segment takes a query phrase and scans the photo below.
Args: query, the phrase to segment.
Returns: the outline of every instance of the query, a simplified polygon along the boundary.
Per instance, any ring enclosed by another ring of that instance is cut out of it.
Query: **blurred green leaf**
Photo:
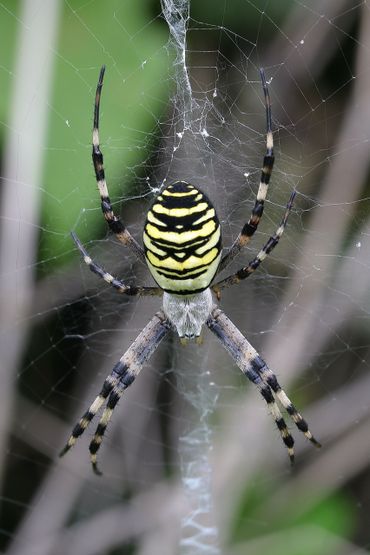
[[[148,157],[148,136],[155,128],[166,105],[169,91],[167,80],[168,57],[165,47],[168,35],[159,18],[153,21],[152,1],[146,0],[130,3],[117,0],[84,3],[76,1],[65,3],[56,55],[54,91],[50,104],[49,131],[45,154],[44,191],[43,199],[42,238],[40,259],[54,260],[62,253],[72,248],[69,232],[74,227],[83,241],[96,237],[97,231],[104,227],[91,159],[91,139],[94,97],[99,71],[102,64],[107,66],[101,102],[100,137],[110,194],[113,202],[125,195],[140,172],[141,163]]]
[[[159,15],[159,5],[151,0],[140,0],[134,3],[117,0],[84,2],[73,0],[63,4],[57,45],[55,49],[53,93],[49,103],[48,133],[45,145],[43,181],[39,185],[42,190],[42,220],[40,224],[41,247],[38,258],[54,265],[60,256],[73,248],[68,232],[75,227],[82,240],[96,237],[98,230],[106,229],[100,211],[100,206],[91,159],[91,140],[94,94],[100,67],[105,63],[107,67],[101,107],[100,136],[112,201],[117,201],[128,192],[135,181],[142,173],[142,163],[148,158],[158,124],[167,105],[169,92],[168,75],[169,58],[167,49],[168,31]],[[5,0],[1,6],[0,29],[3,42],[8,47],[2,50],[0,111],[1,115],[1,142],[5,139],[11,100],[17,44],[21,29],[20,2]]]
[[[294,504],[288,501],[285,505],[281,506],[278,513],[272,511],[269,505],[269,500],[274,487],[272,483],[262,479],[255,479],[243,497],[235,521],[235,528],[230,534],[236,543],[247,540],[256,539],[261,539],[265,536],[282,534],[285,539],[280,546],[274,543],[274,555],[322,555],[327,555],[332,552],[327,549],[333,542],[333,537],[349,538],[354,531],[355,517],[351,500],[341,493],[336,493],[314,502],[310,499],[310,493],[308,488],[307,494],[295,500]],[[312,530],[317,530],[316,534],[312,536]]]

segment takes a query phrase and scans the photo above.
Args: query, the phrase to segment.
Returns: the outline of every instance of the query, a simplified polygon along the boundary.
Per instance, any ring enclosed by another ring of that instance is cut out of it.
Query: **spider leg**
[[[294,457],[294,453],[293,449],[294,441],[288,429],[277,404],[275,398],[280,402],[294,422],[299,430],[317,447],[321,446],[309,430],[306,422],[291,402],[284,391],[279,384],[275,375],[269,368],[253,347],[224,313],[215,305],[207,322],[207,325],[216,336],[248,379],[249,379],[258,387],[268,406],[278,428],[291,460],[293,463]]]
[[[248,277],[254,272],[277,245],[285,229],[290,212],[292,208],[296,192],[293,191],[288,201],[284,215],[281,222],[274,235],[271,236],[254,259],[246,266],[242,268],[237,272],[211,286],[217,297],[219,299],[221,290],[235,284]]]
[[[247,223],[243,226],[242,230],[232,245],[223,257],[219,266],[218,273],[228,266],[231,262],[238,254],[243,247],[249,243],[257,228],[260,220],[263,214],[264,204],[267,195],[269,183],[272,172],[274,162],[273,141],[271,109],[271,102],[265,75],[263,68],[260,68],[260,75],[265,99],[266,121],[266,152],[263,160],[263,164],[259,186],[255,203],[250,217]]]
[[[101,445],[105,432],[113,413],[113,411],[121,397],[124,391],[134,380],[136,377],[128,373],[122,381],[120,381],[118,385],[114,387],[108,398],[107,404],[103,412],[89,446],[91,464],[95,474],[102,475],[97,463],[97,453]]]
[[[99,475],[96,459],[96,453],[100,446],[104,433],[113,411],[122,393],[134,380],[139,373],[142,367],[150,358],[162,340],[171,328],[171,325],[162,311],[158,311],[152,318],[125,353],[116,364],[111,373],[104,382],[102,390],[75,426],[69,439],[65,446],[60,453],[61,456],[65,455],[74,445],[79,437],[81,436],[102,406],[107,400],[107,404],[90,445],[91,461],[95,472]]]
[[[103,405],[118,380],[117,376],[115,374],[116,365],[110,374],[105,380],[101,391],[94,401],[75,426],[68,441],[59,454],[60,457],[64,456],[75,444],[77,440],[83,433]]]
[[[99,132],[99,114],[101,93],[103,85],[103,81],[105,70],[104,64],[100,71],[95,98],[93,127],[92,150],[92,158],[98,187],[101,199],[101,206],[104,217],[110,229],[116,236],[120,242],[127,246],[133,251],[140,261],[145,262],[145,258],[144,251],[126,228],[121,219],[115,215],[111,203],[105,176],[102,153],[100,149]]]
[[[321,444],[313,436],[308,427],[307,423],[298,411],[280,385],[275,374],[271,370],[261,358],[257,354],[258,360],[256,358],[256,366],[258,366],[257,370],[264,382],[266,384],[270,387],[276,397],[290,416],[297,427],[316,447],[320,448]]]
[[[162,295],[163,293],[161,289],[157,287],[148,287],[127,285],[107,272],[100,266],[94,262],[85,249],[75,233],[71,232],[72,238],[83,257],[84,261],[89,267],[92,272],[96,274],[113,287],[120,292],[132,296]]]

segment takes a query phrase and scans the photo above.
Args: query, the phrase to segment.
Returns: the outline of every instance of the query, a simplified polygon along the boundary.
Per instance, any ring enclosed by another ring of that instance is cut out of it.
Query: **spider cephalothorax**
[[[257,228],[263,213],[264,205],[274,161],[270,98],[264,72],[260,71],[264,95],[267,125],[266,148],[260,182],[255,203],[250,217],[229,249],[222,256],[221,231],[215,209],[205,194],[193,185],[183,181],[177,181],[163,188],[149,209],[143,231],[144,250],[137,242],[114,212],[109,197],[99,140],[99,107],[105,69],[103,65],[100,73],[95,100],[92,157],[104,216],[111,230],[122,243],[131,249],[140,260],[146,263],[158,287],[149,287],[129,285],[114,277],[93,261],[75,234],[71,235],[91,270],[120,292],[129,295],[159,295],[163,297],[162,308],[156,313],[106,378],[100,393],[76,425],[61,455],[65,454],[75,443],[101,408],[106,404],[90,445],[91,461],[95,472],[99,473],[97,465],[97,453],[113,411],[123,392],[133,382],[143,366],[170,330],[176,330],[183,342],[199,337],[203,326],[207,326],[216,336],[245,375],[257,387],[268,406],[292,461],[294,457],[293,445],[294,441],[288,429],[277,402],[285,409],[298,428],[316,447],[320,446],[309,430],[307,424],[279,384],[275,375],[248,341],[215,303],[212,293],[219,299],[221,290],[249,277],[278,243],[284,231],[293,202],[295,193],[291,194],[280,225],[252,261],[237,272],[215,283],[214,279],[238,254],[251,239]]]

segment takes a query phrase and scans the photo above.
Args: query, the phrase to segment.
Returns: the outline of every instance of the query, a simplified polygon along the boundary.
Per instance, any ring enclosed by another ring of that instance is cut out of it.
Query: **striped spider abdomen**
[[[221,259],[221,235],[220,224],[215,209],[210,201],[204,193],[192,185],[184,181],[178,181],[167,186],[156,198],[147,215],[143,233],[145,256],[149,269],[156,283],[166,292],[179,295],[191,295],[205,290],[210,284],[215,275]]]

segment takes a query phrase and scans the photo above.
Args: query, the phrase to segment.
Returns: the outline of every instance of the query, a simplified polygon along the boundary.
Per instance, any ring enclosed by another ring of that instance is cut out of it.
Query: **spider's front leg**
[[[261,81],[263,89],[265,101],[266,121],[266,151],[264,156],[259,186],[254,206],[249,219],[244,225],[239,235],[223,257],[218,269],[218,273],[228,266],[231,262],[238,254],[242,248],[248,244],[256,231],[263,214],[264,207],[274,163],[273,137],[272,128],[271,105],[270,96],[264,71],[261,67],[260,72]]]
[[[310,431],[306,422],[290,400],[278,382],[275,374],[271,371],[263,360],[252,346],[225,314],[215,305],[207,322],[207,325],[220,341],[225,348],[248,379],[252,381],[257,387],[268,405],[272,416],[280,432],[283,441],[287,448],[292,463],[294,459],[294,449],[293,451],[294,440],[289,431],[275,399],[277,399],[290,416],[297,427],[316,447],[321,447],[320,443],[316,440]]]
[[[104,217],[111,231],[115,234],[119,241],[130,248],[141,262],[145,263],[145,258],[144,251],[127,229],[120,218],[115,215],[112,206],[109,196],[108,188],[106,182],[103,161],[103,156],[100,148],[99,131],[99,121],[100,101],[105,69],[103,65],[100,71],[99,78],[96,90],[94,110],[92,149],[92,157],[96,179],[101,199],[101,206]]]
[[[94,401],[75,426],[67,443],[60,453],[63,457],[73,446],[105,403],[107,403],[90,444],[91,461],[93,469],[96,474],[101,474],[97,465],[97,452],[101,445],[104,434],[113,412],[122,394],[134,381],[143,366],[147,362],[170,329],[171,325],[162,311],[158,311],[114,367],[111,373],[105,380],[101,391]]]
[[[128,285],[119,279],[116,278],[106,271],[90,257],[90,256],[75,233],[71,232],[72,238],[83,257],[84,262],[87,264],[91,271],[97,275],[119,292],[131,296],[161,296],[164,292],[158,287],[149,287],[132,285]]]
[[[250,261],[247,265],[239,270],[235,273],[220,281],[215,283],[211,287],[215,294],[218,300],[220,300],[221,294],[221,290],[230,286],[238,283],[242,280],[245,279],[255,272],[256,270],[265,259],[273,250],[277,245],[284,232],[294,201],[296,194],[294,190],[290,196],[285,212],[280,225],[272,236],[268,240],[254,259]]]

